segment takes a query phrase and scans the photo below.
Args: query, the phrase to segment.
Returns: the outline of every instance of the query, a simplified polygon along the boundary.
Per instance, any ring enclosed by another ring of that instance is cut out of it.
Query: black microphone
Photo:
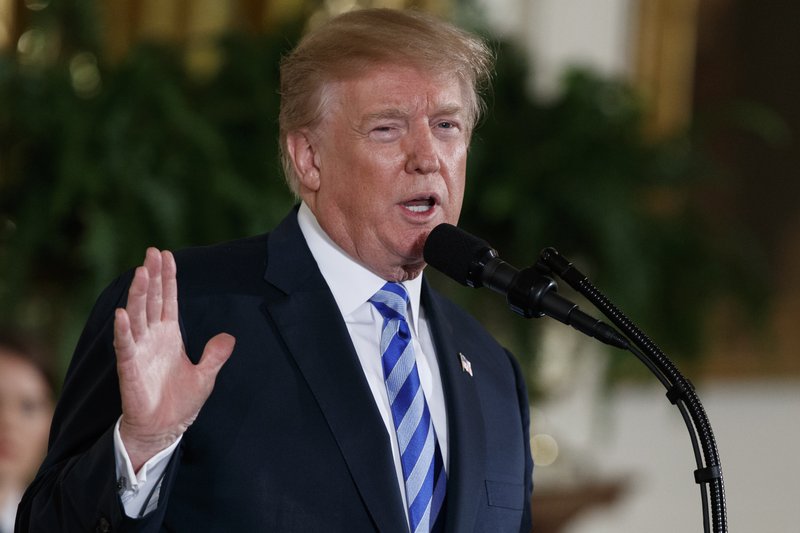
[[[532,267],[520,270],[501,260],[495,250],[485,241],[453,225],[442,223],[432,230],[425,243],[423,253],[425,262],[461,284],[474,288],[485,287],[506,296],[510,309],[527,318],[549,316],[607,344],[628,350],[630,346],[628,340],[609,325],[581,311],[578,305],[558,295],[555,281]]]

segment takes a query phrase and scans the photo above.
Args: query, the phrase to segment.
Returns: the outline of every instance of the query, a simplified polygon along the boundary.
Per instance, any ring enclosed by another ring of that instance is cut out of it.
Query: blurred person
[[[9,332],[0,331],[0,533],[12,533],[17,507],[24,490],[33,478],[45,454],[53,410],[55,385],[52,373],[42,351],[20,335]]]
[[[48,455],[20,506],[16,531],[233,531],[530,532],[531,525],[532,458],[530,453],[528,399],[519,365],[472,317],[433,290],[423,278],[422,248],[429,232],[441,222],[457,223],[464,193],[468,145],[481,108],[479,89],[488,82],[493,58],[482,40],[443,21],[415,12],[375,9],[344,13],[309,33],[281,63],[280,141],[286,181],[301,202],[270,234],[173,253],[148,248],[143,265],[115,280],[99,298],[76,349],[55,414]]]

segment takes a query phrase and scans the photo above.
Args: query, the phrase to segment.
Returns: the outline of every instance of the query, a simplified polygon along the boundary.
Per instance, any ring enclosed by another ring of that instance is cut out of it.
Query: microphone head
[[[480,278],[485,259],[496,256],[495,252],[487,242],[451,224],[443,223],[433,229],[428,236],[424,246],[423,254],[425,262],[461,284],[476,288],[482,286]]]

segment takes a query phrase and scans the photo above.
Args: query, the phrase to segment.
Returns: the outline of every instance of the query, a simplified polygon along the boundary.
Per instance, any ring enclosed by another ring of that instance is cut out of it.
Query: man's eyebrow
[[[390,108],[363,115],[361,122],[363,124],[371,122],[389,119],[404,119],[408,117],[409,113],[399,108]],[[440,116],[442,115],[451,116],[457,115],[463,112],[463,106],[455,103],[445,104],[435,109],[432,116]]]
[[[391,108],[387,109],[383,109],[372,113],[368,113],[363,116],[361,122],[364,123],[389,119],[403,119],[408,117],[408,113],[398,108]]]
[[[450,116],[457,115],[463,112],[464,110],[463,106],[455,103],[450,104],[446,104],[439,107],[433,115],[446,115]]]

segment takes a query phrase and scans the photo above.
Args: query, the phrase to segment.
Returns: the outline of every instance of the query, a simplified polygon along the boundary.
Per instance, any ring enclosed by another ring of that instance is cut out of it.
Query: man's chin
[[[407,257],[411,263],[417,263],[424,264],[424,246],[429,234],[432,230],[432,228],[420,231],[409,247],[409,253]]]

